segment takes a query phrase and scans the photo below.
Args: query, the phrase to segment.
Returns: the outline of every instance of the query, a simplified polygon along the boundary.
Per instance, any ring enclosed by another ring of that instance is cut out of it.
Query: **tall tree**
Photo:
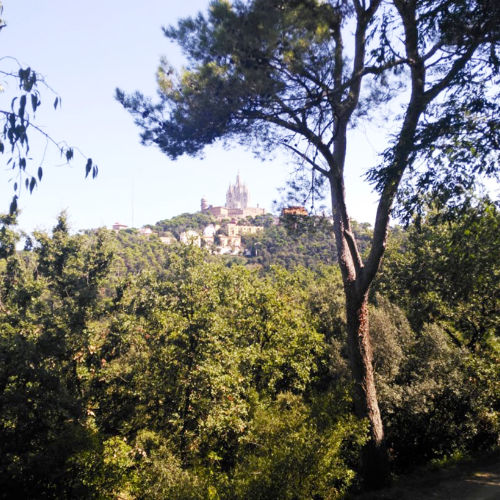
[[[337,251],[345,292],[350,362],[355,384],[355,413],[370,420],[372,438],[365,452],[365,480],[374,487],[387,479],[387,454],[374,380],[368,322],[367,296],[385,250],[390,213],[399,194],[413,207],[422,193],[433,189],[446,199],[460,194],[481,174],[491,175],[497,170],[499,135],[497,88],[499,61],[499,4],[493,0],[268,0],[234,1],[212,0],[207,14],[182,20],[176,26],[163,29],[166,36],[180,45],[190,64],[179,73],[163,59],[157,74],[160,98],[158,104],[138,93],[128,96],[118,89],[117,98],[135,117],[144,143],[156,145],[173,160],[183,154],[196,155],[216,140],[234,140],[268,150],[279,145],[290,151],[319,178],[329,181]],[[393,113],[387,148],[379,164],[367,173],[380,195],[371,248],[365,261],[361,257],[348,214],[344,184],[349,128],[377,118],[377,113]]]

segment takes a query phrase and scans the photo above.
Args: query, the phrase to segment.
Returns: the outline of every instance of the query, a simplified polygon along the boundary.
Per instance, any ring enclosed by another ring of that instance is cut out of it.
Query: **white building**
[[[200,247],[201,245],[201,237],[199,233],[193,230],[188,230],[180,234],[180,239],[181,243],[186,244],[188,244]]]

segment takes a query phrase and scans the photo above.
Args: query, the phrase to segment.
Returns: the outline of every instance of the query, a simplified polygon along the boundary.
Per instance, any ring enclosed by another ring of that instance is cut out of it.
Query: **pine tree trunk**
[[[365,484],[368,488],[377,488],[387,485],[389,478],[389,467],[387,450],[385,445],[384,432],[376,392],[372,359],[372,351],[369,330],[367,293],[361,296],[354,290],[347,290],[346,298],[347,325],[349,358],[355,385],[354,395],[355,413],[360,418],[367,418],[370,424],[370,440],[364,448],[362,459],[363,477]]]
[[[376,488],[386,485],[389,481],[389,464],[387,450],[385,444],[383,427],[376,392],[372,359],[372,350],[369,332],[368,293],[369,287],[378,268],[385,244],[386,233],[378,238],[373,244],[377,258],[372,259],[369,269],[363,263],[357,247],[345,204],[345,192],[342,176],[331,176],[330,182],[334,220],[334,231],[336,242],[338,259],[344,285],[347,322],[348,349],[351,372],[354,382],[354,398],[355,412],[358,417],[368,419],[370,430],[370,440],[364,448],[362,456],[362,475],[366,488]],[[340,143],[336,150],[340,152],[336,162],[332,162],[332,171],[336,165],[342,165],[345,158],[345,148]],[[338,134],[338,141],[345,136],[345,129],[343,134]]]

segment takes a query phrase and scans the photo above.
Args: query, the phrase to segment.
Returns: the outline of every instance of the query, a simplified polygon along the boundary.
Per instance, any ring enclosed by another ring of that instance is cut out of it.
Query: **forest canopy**
[[[290,271],[277,265],[244,267],[189,245],[168,246],[135,232],[99,230],[73,236],[63,215],[50,233],[34,233],[23,251],[14,250],[19,237],[13,216],[4,216],[0,233],[0,443],[0,498],[12,498],[12,492],[24,498],[202,498],[340,498],[360,487],[360,450],[368,438],[367,422],[355,417],[346,349],[346,326],[341,275],[337,266],[317,263],[315,272],[295,264]],[[432,216],[417,226],[393,232],[381,282],[376,285],[370,305],[375,371],[393,471],[400,472],[417,463],[495,449],[499,430],[498,315],[491,309],[469,316],[464,307],[485,301],[483,279],[499,279],[498,259],[489,251],[499,246],[499,210],[490,200],[478,200],[465,214],[470,230],[467,252],[460,256],[464,227]],[[456,288],[456,300],[452,302],[445,288],[429,294],[430,279]],[[485,335],[476,341],[474,329],[463,318],[485,325]],[[410,282],[421,289],[414,302],[403,292]],[[463,275],[468,277],[468,295],[461,300]],[[498,304],[498,296],[488,296],[488,304]],[[456,259],[460,258],[461,273],[455,272]]]
[[[142,143],[155,145],[172,160],[184,154],[196,156],[214,142],[239,142],[265,153],[278,147],[288,151],[300,166],[310,171],[310,191],[325,187],[330,194],[337,259],[344,285],[350,366],[355,381],[354,400],[357,415],[370,421],[370,439],[364,451],[365,481],[379,487],[389,479],[389,460],[375,383],[369,325],[368,296],[381,265],[388,238],[390,217],[395,211],[408,220],[431,197],[445,207],[462,203],[481,177],[498,177],[500,135],[498,90],[500,62],[499,4],[493,0],[394,0],[386,2],[379,0],[260,0],[227,2],[212,1],[207,11],[163,29],[166,37],[180,47],[187,59],[187,66],[179,70],[163,59],[157,73],[159,99],[155,102],[139,92],[129,95],[117,89],[117,98],[132,114],[141,131]],[[364,173],[379,196],[370,250],[363,256],[350,219],[345,186],[345,173],[352,167],[345,161],[351,147],[348,131],[359,126],[377,124],[384,115],[391,115],[390,125],[385,127],[387,146],[378,163]]]

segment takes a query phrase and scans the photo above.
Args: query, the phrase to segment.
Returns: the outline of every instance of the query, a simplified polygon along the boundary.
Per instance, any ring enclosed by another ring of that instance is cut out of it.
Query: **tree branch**
[[[63,147],[62,148],[61,143],[58,143],[49,135],[42,129],[33,123],[27,118],[25,118],[23,123],[26,123],[26,128],[29,126],[36,130],[39,133],[46,138],[46,140],[50,142],[54,145],[61,151],[62,151]],[[7,119],[12,115],[16,117],[17,119],[18,115],[17,114],[13,112],[9,112],[4,110],[0,110],[0,114],[7,116]]]
[[[305,154],[303,153],[299,150],[287,143],[283,141],[281,144],[289,149],[306,161],[311,165],[313,169],[319,172],[323,175],[327,177],[328,177],[329,173],[329,172],[318,165]]]
[[[269,122],[284,128],[300,135],[312,143],[325,159],[328,165],[333,169],[334,173],[338,170],[332,154],[329,149],[315,133],[304,125],[290,122],[278,117],[279,116],[268,115],[260,111],[254,111],[251,113],[255,119],[256,118]],[[325,171],[328,177],[332,174],[330,172]],[[337,174],[340,175],[340,170]]]
[[[343,101],[343,114],[348,120],[351,115],[358,104],[365,61],[366,45],[366,31],[367,27],[380,4],[382,0],[372,0],[368,9],[364,10],[359,2],[355,0],[355,6],[357,14],[357,19],[355,37],[355,50],[353,66],[349,89],[348,97]]]
[[[479,46],[479,42],[477,41],[473,44],[472,44],[462,56],[454,62],[449,72],[437,83],[424,93],[424,98],[426,104],[430,103],[437,95],[450,85],[453,80],[458,74],[466,65],[470,60],[473,54]]]
[[[360,275],[363,269],[363,262],[360,255],[355,239],[353,232],[352,233],[350,222],[349,223],[349,229],[344,229],[343,234],[346,239],[352,257],[356,268],[357,275]]]
[[[394,155],[391,163],[386,169],[386,179],[381,193],[375,221],[371,250],[366,263],[362,278],[362,287],[367,289],[373,280],[379,268],[381,260],[385,250],[389,222],[392,205],[404,172],[408,165],[408,158],[413,145],[417,124],[425,104],[423,97],[425,81],[425,67],[420,57],[418,49],[418,31],[416,21],[415,2],[408,3],[401,0],[395,0],[394,2],[404,25],[406,55],[410,63],[412,90],[405,117],[399,135],[399,139],[394,147]]]

